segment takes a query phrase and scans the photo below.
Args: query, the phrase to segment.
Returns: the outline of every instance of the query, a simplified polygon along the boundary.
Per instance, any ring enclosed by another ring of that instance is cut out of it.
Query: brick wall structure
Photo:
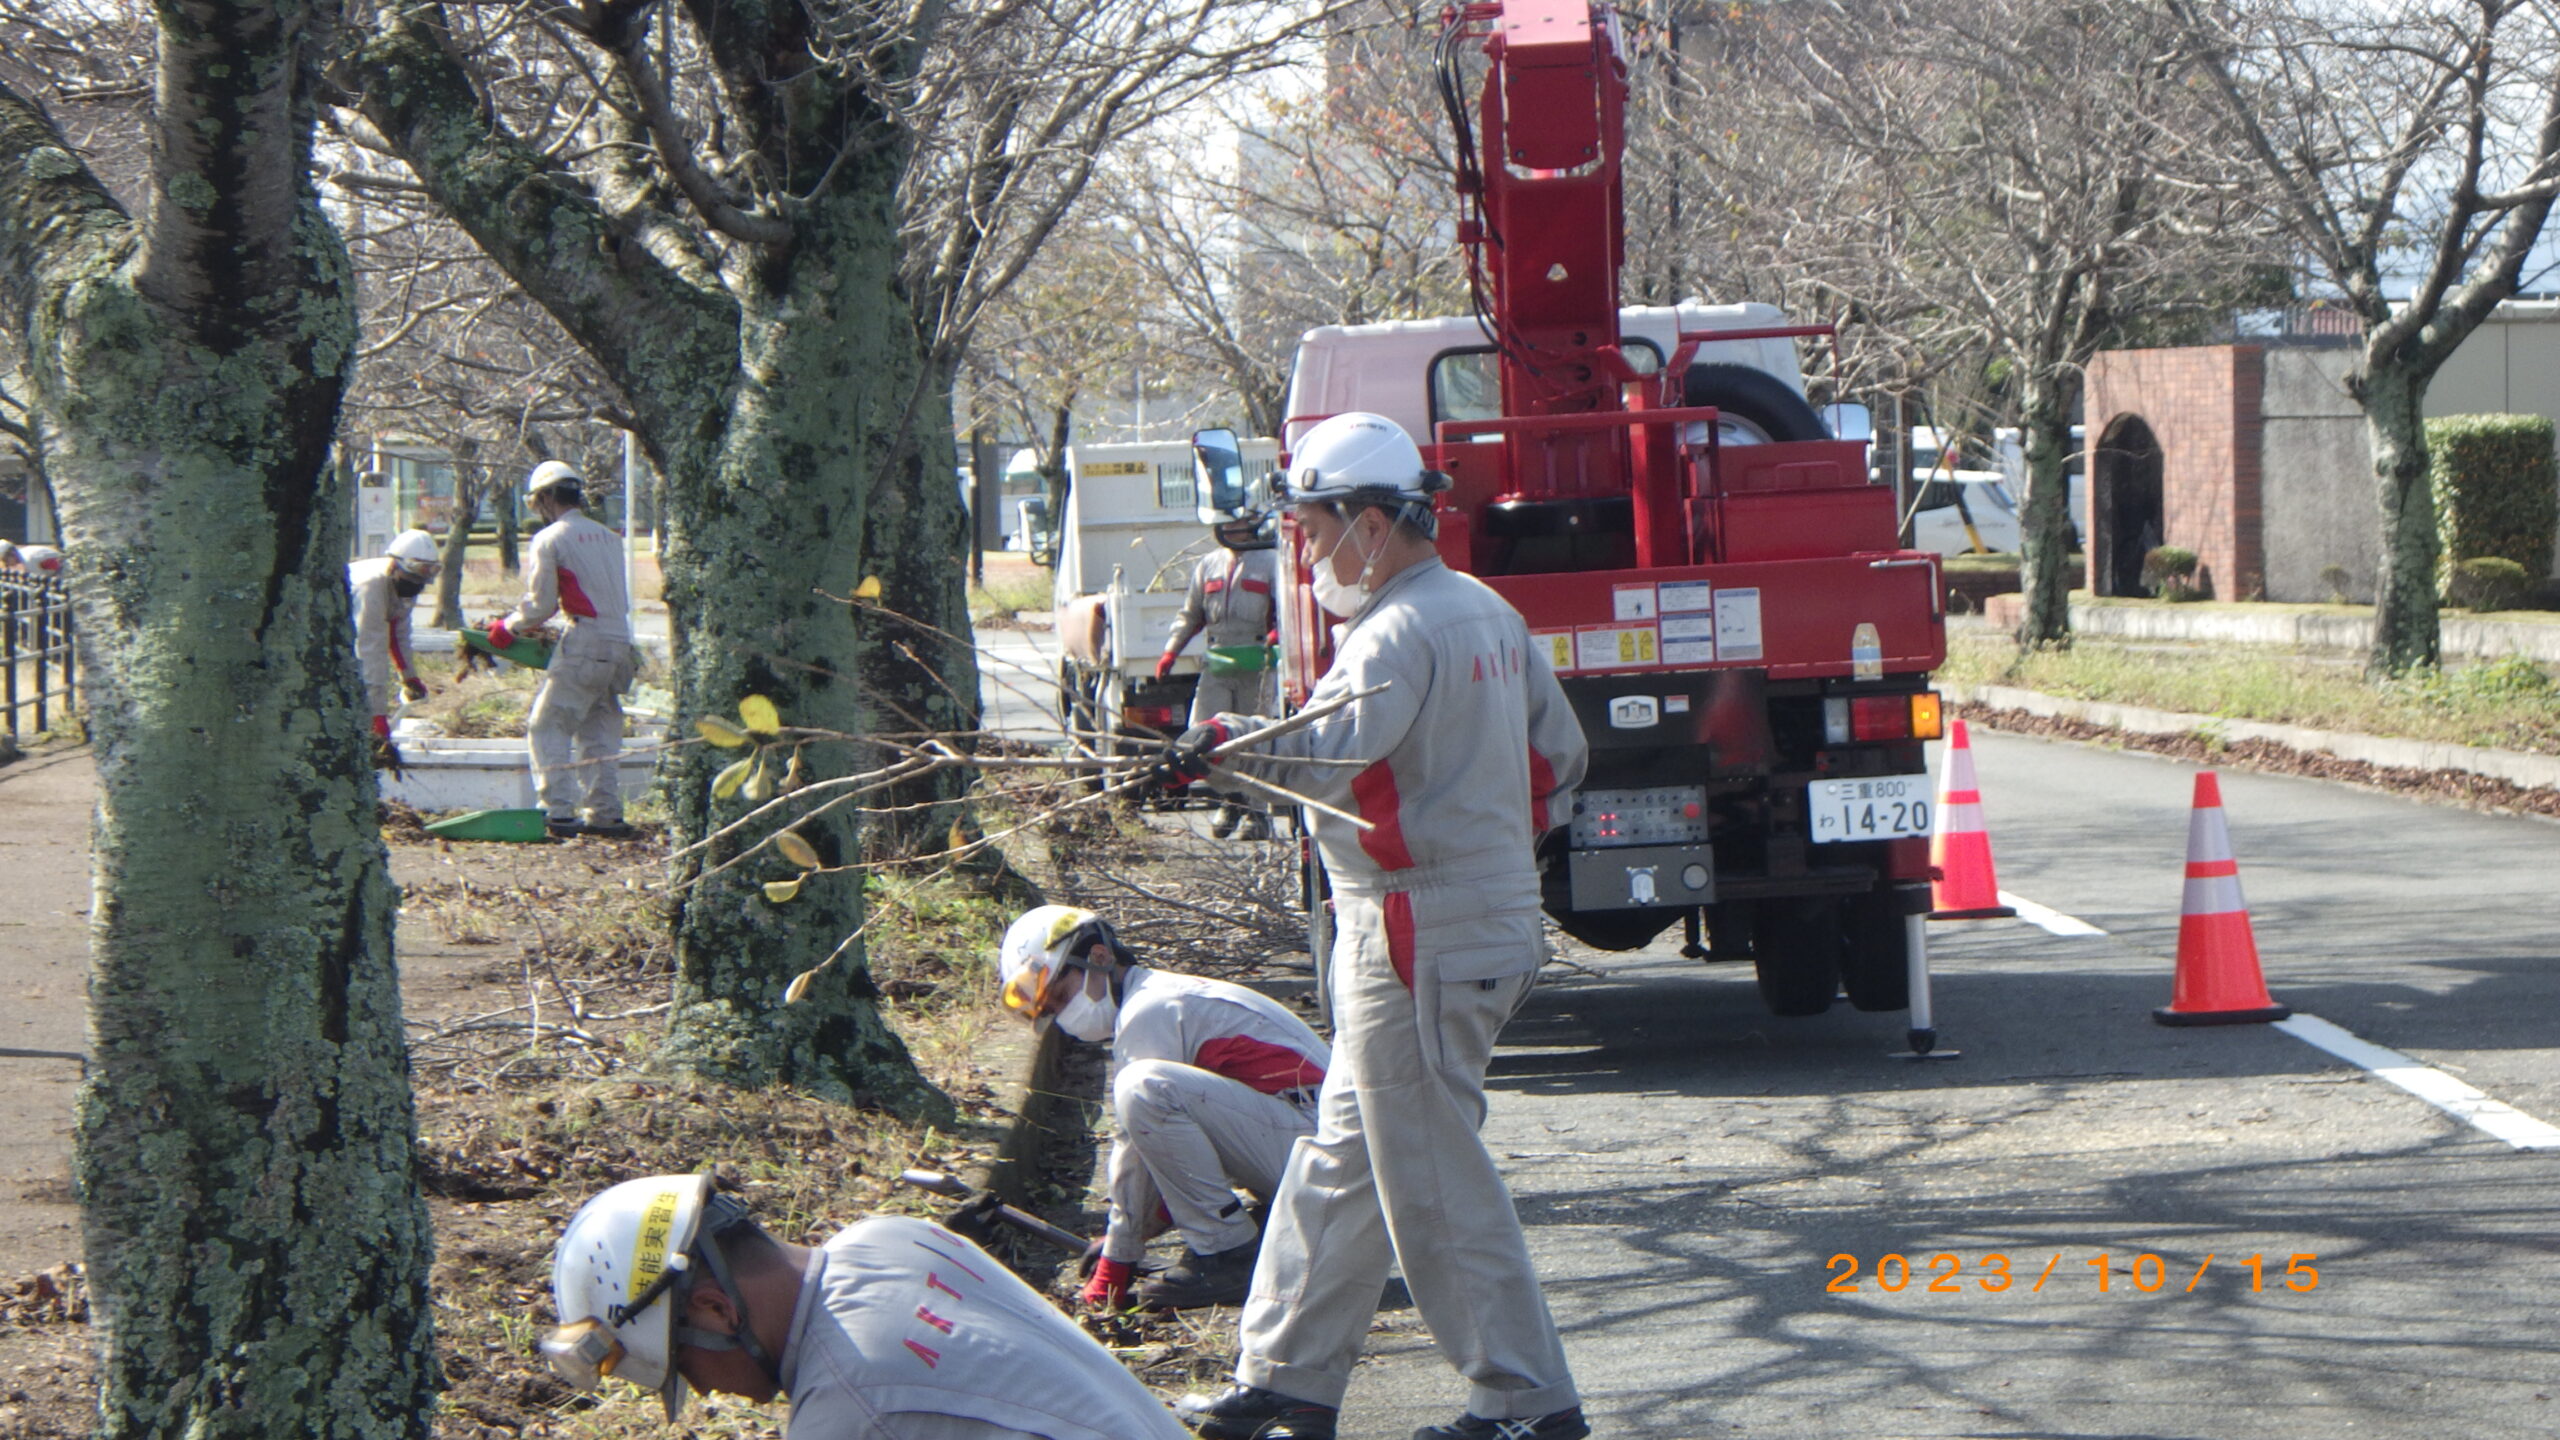
[[[2102,462],[2101,451],[2119,434],[2138,433],[2124,421],[2138,419],[2158,445],[2161,482],[2160,543],[2191,549],[2199,557],[2198,580],[2216,599],[2262,599],[2265,585],[2261,404],[2265,354],[2259,346],[2240,345],[2102,352],[2088,365],[2084,401],[2089,493],[2088,586],[2101,590],[2110,548],[2128,541],[2112,490],[2116,466]]]

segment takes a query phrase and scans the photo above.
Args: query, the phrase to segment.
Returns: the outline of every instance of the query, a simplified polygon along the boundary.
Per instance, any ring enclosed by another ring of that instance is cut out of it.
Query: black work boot
[[[1141,1306],[1164,1309],[1179,1309],[1242,1304],[1248,1294],[1259,1250],[1259,1242],[1205,1255],[1187,1248],[1181,1261],[1134,1291],[1133,1299]]]
[[[585,826],[574,817],[547,817],[545,824],[547,837],[558,840],[574,839],[585,833]]]
[[[1591,1433],[1580,1406],[1536,1418],[1490,1420],[1466,1413],[1450,1424],[1422,1428],[1414,1431],[1413,1440],[1582,1440]]]
[[[1235,831],[1239,818],[1239,808],[1231,803],[1221,802],[1218,811],[1210,827],[1213,838],[1227,838]]]
[[[1338,1410],[1331,1407],[1295,1400],[1272,1391],[1238,1384],[1215,1396],[1190,1395],[1175,1403],[1176,1415],[1204,1440],[1335,1440]]]

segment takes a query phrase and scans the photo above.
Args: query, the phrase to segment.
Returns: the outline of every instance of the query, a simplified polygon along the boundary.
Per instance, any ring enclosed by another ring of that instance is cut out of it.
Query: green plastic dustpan
[[[545,812],[538,808],[486,809],[459,813],[428,824],[424,828],[427,833],[442,839],[468,841],[530,842],[544,840],[547,835]]]
[[[463,643],[472,648],[532,669],[546,669],[552,654],[552,647],[548,642],[531,637],[515,637],[509,646],[502,648],[491,645],[486,627],[466,626],[458,632]]]

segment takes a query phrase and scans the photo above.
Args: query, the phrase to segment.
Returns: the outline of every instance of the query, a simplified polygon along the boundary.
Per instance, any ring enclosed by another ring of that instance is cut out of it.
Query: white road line
[[[2105,936],[2108,932],[2077,918],[2041,905],[2010,892],[1999,891],[1999,902],[2017,911],[2019,918],[2058,936]]]
[[[2404,1054],[2367,1041],[2317,1016],[2297,1014],[2274,1027],[2362,1068],[2516,1149],[2560,1149],[2560,1129],[2492,1098],[2477,1089]]]

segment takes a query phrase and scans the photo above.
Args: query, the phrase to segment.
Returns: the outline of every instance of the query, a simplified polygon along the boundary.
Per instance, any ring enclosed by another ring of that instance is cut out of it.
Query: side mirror
[[[1871,411],[1867,405],[1843,402],[1824,407],[1821,418],[1837,440],[1873,440]]]
[[[1243,515],[1253,509],[1253,500],[1245,475],[1240,441],[1232,430],[1220,428],[1195,431],[1192,441],[1199,518],[1203,524],[1214,524]]]

